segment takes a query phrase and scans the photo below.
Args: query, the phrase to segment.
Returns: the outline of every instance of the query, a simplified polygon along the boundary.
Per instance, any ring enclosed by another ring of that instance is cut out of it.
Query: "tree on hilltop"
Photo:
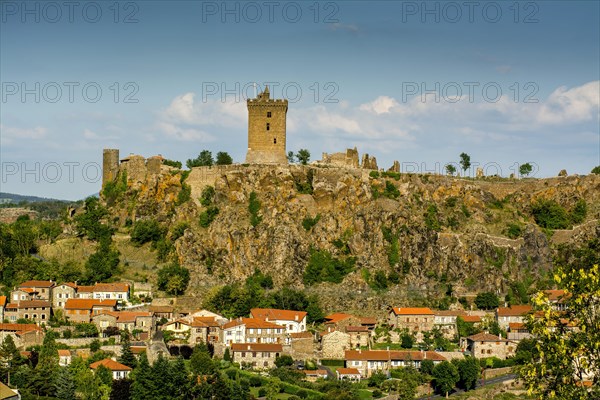
[[[202,150],[199,154],[197,158],[193,159],[188,159],[186,162],[186,166],[191,169],[191,168],[195,167],[204,166],[212,166],[214,163],[214,159],[213,159],[211,151],[207,150]]]

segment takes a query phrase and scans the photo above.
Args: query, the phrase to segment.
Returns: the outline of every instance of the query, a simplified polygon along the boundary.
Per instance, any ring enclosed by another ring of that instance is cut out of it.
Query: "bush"
[[[497,295],[491,292],[484,292],[478,294],[475,299],[475,303],[478,308],[484,310],[488,310],[496,308],[499,306],[499,299]]]
[[[313,250],[311,252],[310,258],[303,277],[305,284],[310,285],[321,282],[326,282],[341,283],[345,276],[354,269],[355,259],[354,257],[348,257],[345,259],[340,259],[333,256],[326,250]]]
[[[581,199],[580,198],[575,205],[574,209],[571,211],[570,218],[572,222],[577,224],[582,222],[584,221],[586,216],[587,216],[587,204],[585,200]]]
[[[506,230],[506,234],[509,238],[514,239],[518,238],[522,235],[523,231],[522,227],[518,224],[514,223],[509,223],[509,224]]]
[[[169,294],[174,295],[179,295],[184,293],[188,285],[190,278],[190,274],[188,269],[177,264],[174,263],[161,268],[158,272],[157,284],[159,289],[165,291]]]
[[[552,200],[547,200],[541,199],[532,205],[532,214],[536,223],[542,228],[553,229],[565,229],[569,227],[570,223],[570,219],[565,209],[556,202]]]
[[[253,227],[256,227],[262,220],[262,216],[259,216],[259,212],[261,207],[261,203],[256,193],[252,190],[249,197],[249,202],[248,209],[250,213],[250,222]]]
[[[376,179],[380,177],[380,173],[377,171],[370,171],[369,175],[371,178],[375,178]]]
[[[600,175],[600,166],[597,166],[595,167],[591,170],[591,173]]]
[[[213,204],[215,194],[215,190],[213,186],[206,186],[202,191],[200,199],[200,202],[202,206],[207,207]]]
[[[182,167],[182,163],[179,161],[177,161],[166,159],[163,160],[163,165],[165,165],[169,166],[179,169],[183,168]]]
[[[131,233],[131,242],[138,246],[148,242],[156,242],[162,238],[163,238],[165,233],[164,230],[156,220],[142,220],[136,222]]]
[[[178,196],[176,200],[175,205],[179,206],[179,205],[183,204],[191,199],[191,186],[190,186],[186,184],[182,184],[182,187],[178,194]]]
[[[275,358],[275,365],[279,368],[293,365],[293,361],[294,362],[292,357],[288,355],[282,355]]]
[[[438,210],[436,205],[433,204],[429,205],[429,206],[425,215],[425,223],[428,228],[435,231],[439,231],[441,230],[441,226],[438,217]]]
[[[210,225],[219,213],[219,211],[218,207],[214,206],[209,206],[206,210],[201,213],[199,217],[199,223],[201,227],[206,228]]]
[[[233,163],[232,157],[226,152],[218,152],[216,158],[216,165],[229,165]]]
[[[320,219],[320,214],[317,214],[314,218],[306,217],[303,219],[302,224],[303,228],[307,231],[308,231],[314,227]]]

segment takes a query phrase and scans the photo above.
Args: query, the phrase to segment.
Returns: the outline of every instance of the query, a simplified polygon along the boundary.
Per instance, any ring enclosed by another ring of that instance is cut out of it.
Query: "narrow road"
[[[508,374],[497,377],[488,379],[484,382],[481,378],[477,382],[476,388],[480,388],[486,386],[492,385],[511,380],[516,378],[516,374]],[[446,396],[438,395],[431,395],[430,396],[426,396],[419,398],[419,400],[438,399],[442,399]],[[456,394],[461,394],[466,392],[463,390],[459,389],[449,394],[449,398]]]

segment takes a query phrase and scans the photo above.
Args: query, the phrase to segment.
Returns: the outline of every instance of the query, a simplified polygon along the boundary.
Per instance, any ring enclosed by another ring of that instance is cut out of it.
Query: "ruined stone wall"
[[[115,179],[119,171],[119,149],[103,149],[103,176],[102,183],[103,187],[106,183]]]
[[[341,152],[329,154],[325,152],[322,153],[322,158],[321,163],[333,165],[341,167],[358,168],[359,166],[359,157],[356,147],[352,149],[346,149],[346,152]]]

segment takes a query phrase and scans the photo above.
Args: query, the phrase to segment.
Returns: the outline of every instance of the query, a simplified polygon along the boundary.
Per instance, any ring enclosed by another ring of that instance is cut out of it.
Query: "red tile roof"
[[[368,327],[364,326],[347,326],[346,328],[346,332],[369,332],[369,331]]]
[[[90,368],[92,369],[96,369],[97,368],[101,365],[107,368],[112,371],[130,371],[133,369],[129,367],[113,360],[109,358],[107,358],[90,364]]]
[[[393,312],[397,315],[434,315],[433,311],[429,308],[427,307],[395,307],[391,309],[394,311]]]
[[[353,317],[353,315],[345,313],[335,313],[324,317],[331,323],[337,323],[340,321]]]
[[[509,330],[511,331],[513,330],[526,329],[524,323],[518,323],[513,322],[509,323]]]
[[[313,334],[311,332],[305,331],[303,332],[299,332],[291,333],[290,336],[292,338],[298,339],[303,338],[308,338],[312,339],[313,338]]]
[[[544,292],[547,296],[549,301],[557,301],[566,299],[568,296],[565,295],[565,290],[545,290]]]
[[[28,288],[33,287],[46,288],[50,288],[56,285],[55,284],[55,283],[51,281],[37,280],[32,280],[21,283],[18,288]]]
[[[67,299],[66,303],[64,308],[67,310],[72,309],[91,310],[95,307],[116,307],[118,301],[113,300],[89,299]]]
[[[377,350],[345,350],[345,360],[364,360],[368,361],[370,360],[377,361],[400,360],[406,361],[409,360],[420,361],[425,359],[429,359],[435,361],[443,361],[447,359],[435,351],[399,351]]]
[[[277,309],[271,309],[253,308],[250,312],[252,317],[256,318],[272,320],[279,320],[294,321],[299,322],[303,320],[306,316],[308,312],[302,311],[285,310]]]
[[[223,325],[222,329],[226,329],[241,325],[245,325],[247,329],[248,328],[273,329],[284,329],[284,327],[261,319],[255,318],[239,318],[231,321]]]
[[[5,296],[0,296],[0,306],[2,307],[6,305],[7,301],[7,297]]]
[[[436,316],[465,316],[466,314],[466,312],[462,310],[436,310],[434,311]]]
[[[79,285],[81,286],[77,286],[77,292],[82,293],[92,293],[93,291],[94,286],[89,286]]]
[[[360,377],[360,372],[355,368],[339,368],[338,367],[337,372],[339,375],[359,375]]]
[[[480,316],[470,315],[463,315],[465,316],[461,316],[464,322],[473,323],[481,322],[482,321]]]
[[[9,309],[18,309],[18,303],[8,303],[5,308],[8,310]]]
[[[194,317],[192,323],[192,327],[197,327],[195,326],[204,327],[217,327],[221,325],[217,321],[216,317]]]
[[[35,324],[30,324],[10,323],[0,323],[0,331],[10,332],[23,333],[33,331],[37,331],[42,332],[41,328]]]
[[[373,325],[377,324],[377,318],[373,317],[360,317],[359,319],[362,325]]]
[[[506,307],[499,307],[497,311],[498,316],[523,316],[530,312],[533,308],[529,305],[514,305],[516,306]]]
[[[247,351],[266,352],[282,352],[283,349],[281,344],[254,343],[240,343],[236,344],[231,344],[232,351],[237,352]]]
[[[329,376],[326,370],[322,370],[316,369],[318,370],[302,370],[303,373],[308,376],[325,377]]]
[[[58,352],[59,357],[67,357],[71,356],[71,354],[69,350],[63,349],[59,349]]]

